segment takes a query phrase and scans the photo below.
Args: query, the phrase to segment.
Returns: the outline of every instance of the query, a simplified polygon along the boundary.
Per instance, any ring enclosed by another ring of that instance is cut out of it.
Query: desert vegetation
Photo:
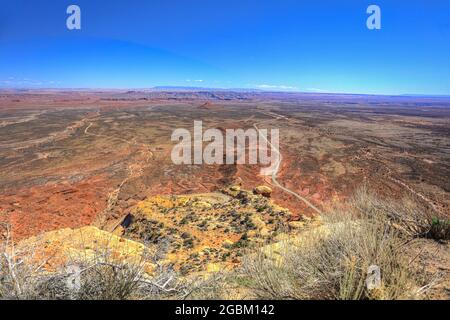
[[[0,261],[0,298],[6,299],[218,299],[337,299],[425,299],[429,291],[441,281],[448,281],[448,274],[426,274],[417,262],[417,255],[409,249],[417,239],[424,238],[445,244],[449,239],[448,220],[431,212],[410,199],[406,199],[398,203],[381,200],[375,195],[362,188],[345,204],[333,208],[322,217],[322,223],[306,227],[296,234],[291,234],[282,240],[246,249],[241,265],[232,270],[207,274],[184,276],[163,262],[167,251],[151,252],[142,251],[138,258],[118,260],[109,246],[93,248],[95,254],[73,257],[56,270],[47,270],[46,263],[39,255],[39,246],[17,247],[8,235],[2,242]],[[379,268],[379,282],[371,286],[373,267]]]

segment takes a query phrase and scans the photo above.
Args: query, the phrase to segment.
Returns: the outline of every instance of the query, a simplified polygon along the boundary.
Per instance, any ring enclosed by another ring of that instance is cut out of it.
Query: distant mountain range
[[[435,95],[419,94],[403,94],[400,96],[413,97],[421,97],[438,98],[450,98],[450,95]]]
[[[247,92],[252,93],[277,92],[296,93],[313,94],[334,95],[338,95],[373,96],[394,96],[403,97],[438,98],[450,98],[450,95],[438,95],[416,94],[402,94],[396,95],[384,94],[372,94],[350,93],[343,93],[323,92],[319,93],[315,92],[311,92],[305,91],[306,92],[298,91],[299,92],[276,90],[270,90],[247,88],[210,88],[206,87],[186,86],[155,86],[149,90],[156,91],[199,91],[216,92],[220,91],[225,92]]]
[[[265,90],[258,89],[244,88],[215,88],[187,86],[158,86],[151,88],[151,90],[160,91],[217,91],[242,92],[264,92]]]
[[[76,92],[80,91],[93,92],[113,92],[130,94],[134,93],[157,92],[206,92],[210,93],[215,92],[227,92],[257,94],[280,94],[297,95],[320,96],[358,96],[365,97],[369,96],[380,97],[414,98],[443,99],[447,100],[450,99],[450,95],[426,94],[374,94],[352,93],[315,92],[301,91],[289,91],[246,88],[217,88],[188,86],[159,86],[144,88],[91,88],[6,88],[0,86],[0,92],[15,92],[19,93],[32,92]]]

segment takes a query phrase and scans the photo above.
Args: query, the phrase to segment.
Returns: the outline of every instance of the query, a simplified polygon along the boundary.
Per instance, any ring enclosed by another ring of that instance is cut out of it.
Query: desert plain
[[[292,226],[301,221],[314,221],[315,217],[344,202],[359,188],[367,187],[384,199],[395,201],[410,196],[429,210],[443,216],[450,214],[450,99],[444,97],[351,95],[218,90],[182,90],[162,88],[147,90],[0,90],[0,222],[10,226],[13,239],[18,242],[46,233],[93,226],[108,233],[114,233],[137,242],[156,245],[168,242],[170,260],[184,273],[216,268],[219,263],[239,264],[241,254],[233,250],[253,238],[265,243],[274,239],[283,225]],[[200,120],[205,128],[232,129],[249,129],[257,125],[280,130],[280,151],[282,158],[276,177],[260,175],[260,165],[175,165],[170,158],[175,143],[171,139],[172,131],[178,128],[192,129],[194,122]],[[262,186],[269,188],[269,193],[251,191]],[[136,221],[148,221],[138,226],[131,224],[131,217]],[[439,266],[448,270],[448,259]],[[151,209],[153,213],[145,217],[145,211]],[[448,258],[447,245],[444,250]]]

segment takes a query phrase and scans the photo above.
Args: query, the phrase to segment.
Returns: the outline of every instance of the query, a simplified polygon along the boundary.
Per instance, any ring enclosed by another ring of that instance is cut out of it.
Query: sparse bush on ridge
[[[427,232],[427,236],[432,239],[439,240],[449,240],[450,238],[450,219],[447,218],[431,217],[429,221],[430,222],[429,231]]]

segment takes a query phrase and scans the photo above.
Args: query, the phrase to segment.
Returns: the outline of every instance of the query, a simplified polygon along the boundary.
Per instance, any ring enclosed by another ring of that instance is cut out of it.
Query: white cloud
[[[298,90],[298,88],[293,86],[287,85],[278,85],[264,84],[260,84],[255,86],[258,88],[263,89],[267,89],[284,90]]]
[[[328,92],[327,90],[316,88],[308,88],[305,90],[313,92],[322,93]]]
[[[186,82],[195,82],[200,83],[205,81],[201,79],[194,80],[188,79],[187,79]]]

